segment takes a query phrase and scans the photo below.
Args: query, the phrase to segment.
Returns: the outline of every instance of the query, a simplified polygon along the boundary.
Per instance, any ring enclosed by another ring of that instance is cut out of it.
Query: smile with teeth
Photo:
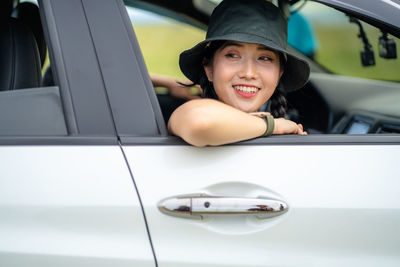
[[[259,88],[252,86],[235,85],[234,84],[233,88],[239,91],[246,93],[256,93],[259,89]]]
[[[235,90],[238,96],[249,99],[254,97],[255,96],[256,96],[260,89],[260,88],[254,86],[242,85],[234,85],[233,87]]]

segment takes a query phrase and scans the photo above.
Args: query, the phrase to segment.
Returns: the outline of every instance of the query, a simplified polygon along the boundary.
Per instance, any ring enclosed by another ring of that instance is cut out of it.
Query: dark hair
[[[270,99],[269,109],[274,118],[285,117],[286,113],[287,103],[286,97],[286,92],[284,87],[280,81],[278,85]],[[213,83],[209,81],[203,67],[200,74],[199,84],[203,91],[202,97],[209,98],[218,100],[218,97],[213,87]],[[224,40],[220,40],[216,41],[213,41],[208,44],[205,49],[204,55],[203,66],[205,66],[212,63],[213,57],[215,53],[226,41]],[[284,69],[285,62],[283,53],[279,53],[280,66]],[[187,85],[188,86],[192,86],[195,84]]]
[[[270,102],[269,107],[271,115],[275,118],[285,117],[287,107],[286,92],[281,82],[279,82],[278,85],[270,99]]]
[[[202,72],[200,76],[199,83],[201,84],[199,84],[203,91],[203,95],[202,96],[206,98],[218,99],[218,97],[216,93],[212,82],[209,81],[206,74],[204,70],[204,68],[202,68]],[[202,61],[203,67],[212,63],[215,52],[227,41],[223,40],[217,40],[219,41],[214,41],[208,44],[205,49],[203,63]]]

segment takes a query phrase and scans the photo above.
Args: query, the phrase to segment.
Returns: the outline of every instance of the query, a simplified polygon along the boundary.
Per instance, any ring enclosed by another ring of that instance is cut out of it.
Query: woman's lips
[[[238,95],[244,98],[251,98],[255,96],[258,93],[259,89],[258,87],[247,85],[234,85],[233,87]]]

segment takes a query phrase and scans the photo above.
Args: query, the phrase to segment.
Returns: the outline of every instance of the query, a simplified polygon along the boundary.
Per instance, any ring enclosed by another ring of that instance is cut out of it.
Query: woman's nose
[[[246,60],[244,61],[243,61],[241,70],[240,75],[241,78],[250,79],[255,79],[257,76],[256,66],[254,62],[250,60]]]

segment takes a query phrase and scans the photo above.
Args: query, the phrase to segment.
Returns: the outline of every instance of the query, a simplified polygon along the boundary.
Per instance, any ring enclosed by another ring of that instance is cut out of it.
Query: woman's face
[[[209,81],[213,82],[215,91],[221,101],[245,112],[255,112],[271,97],[276,87],[283,72],[280,67],[279,54],[276,52],[268,49],[264,46],[259,44],[234,42],[229,41],[216,51],[212,61],[204,68]]]

